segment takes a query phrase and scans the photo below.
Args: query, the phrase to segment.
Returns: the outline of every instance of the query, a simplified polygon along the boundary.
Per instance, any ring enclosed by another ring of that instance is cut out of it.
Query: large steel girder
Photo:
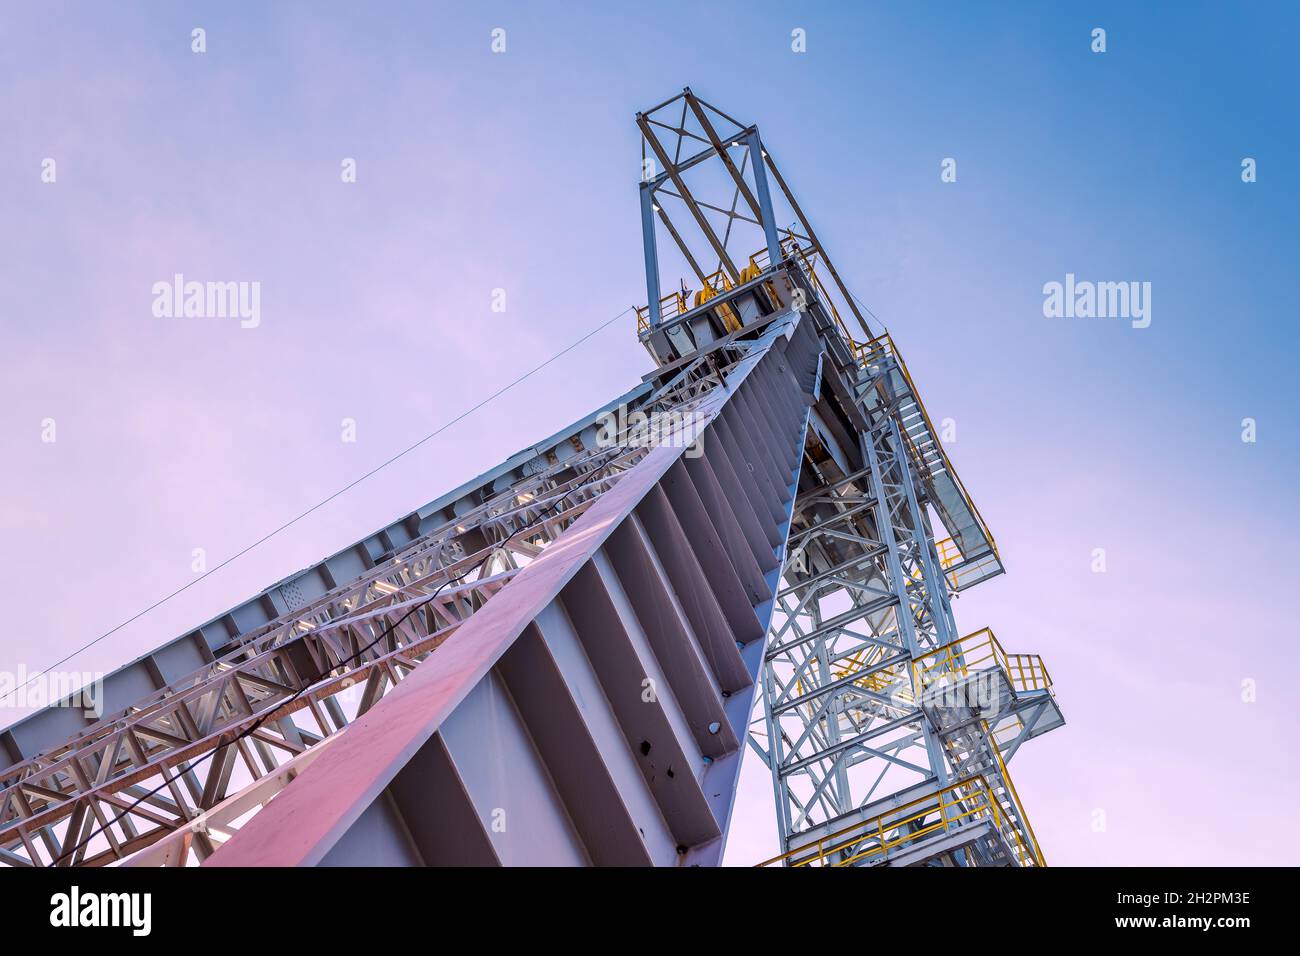
[[[653,448],[391,692],[354,722],[210,857],[209,865],[388,864],[713,864],[720,858],[788,530],[808,412],[819,365],[819,338],[791,315],[739,350],[720,387],[705,394],[675,440]]]
[[[528,468],[500,491],[431,530],[356,577],[239,636],[208,663],[94,723],[62,744],[7,769],[0,779],[0,862],[17,866],[95,864],[117,861],[177,831],[187,831],[186,848],[202,859],[215,848],[200,823],[245,790],[289,779],[310,748],[340,732],[369,710],[579,518],[648,454],[651,435],[626,433],[602,443],[589,423],[580,423],[562,440],[569,456],[545,453],[550,466]],[[634,407],[677,421],[691,418],[703,397],[723,380],[717,362],[687,371],[657,388],[633,391]]]

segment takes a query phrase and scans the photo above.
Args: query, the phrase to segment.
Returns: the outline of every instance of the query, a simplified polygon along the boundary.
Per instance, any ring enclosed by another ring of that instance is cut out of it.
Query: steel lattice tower
[[[757,133],[687,91],[637,116],[644,144],[641,204],[649,306],[638,310],[638,336],[657,366],[632,391],[476,479],[110,675],[104,688],[110,711],[96,720],[70,708],[48,708],[0,734],[0,862],[16,865],[149,864],[715,864],[720,862],[745,745],[772,771],[783,865],[1042,865],[1043,857],[1006,767],[1023,742],[1063,723],[1041,659],[1005,652],[988,629],[960,636],[949,597],[1004,570],[993,538],[951,465],[892,338],[868,324]],[[660,260],[672,257],[692,286],[662,294]]]
[[[753,126],[745,127],[687,91],[637,118],[650,155],[664,168],[642,186],[649,296],[659,303],[641,336],[661,364],[710,346],[710,330],[695,314],[710,305],[732,337],[745,335],[746,295],[796,307],[817,330],[821,350],[815,398],[762,678],[763,711],[748,740],[771,770],[783,853],[774,863],[831,865],[917,862],[1042,865],[1043,857],[1005,765],[1023,741],[1063,723],[1046,670],[1038,656],[1006,654],[988,629],[962,638],[954,621],[949,595],[1003,572],[995,542],[945,454],[905,365],[888,333],[872,331]],[[659,296],[653,214],[657,215],[695,275],[702,293]],[[685,172],[705,162],[722,166],[732,187],[729,206],[702,201],[686,184]],[[719,259],[716,273],[701,272],[698,255],[667,216],[668,198],[686,209],[703,242]],[[738,269],[726,247],[742,224],[762,229],[762,247]],[[786,208],[774,212],[769,173]],[[721,237],[708,216],[723,214]],[[768,280],[774,262],[786,266]],[[937,539],[936,520],[948,533]]]

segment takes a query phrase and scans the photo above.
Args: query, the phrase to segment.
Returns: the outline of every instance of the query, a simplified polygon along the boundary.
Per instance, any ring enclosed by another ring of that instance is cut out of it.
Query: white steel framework
[[[48,708],[0,734],[0,862],[12,865],[613,863],[714,864],[720,861],[745,743],[770,768],[784,865],[1042,865],[1044,859],[1006,766],[1023,742],[1063,723],[1046,669],[1038,656],[1007,653],[989,630],[960,634],[949,598],[1003,571],[997,545],[945,452],[893,339],[873,327],[837,272],[759,134],[686,91],[636,118],[645,143],[641,197],[648,305],[638,310],[638,337],[657,365],[633,391],[490,472],[109,675],[106,715],[90,720],[71,708]],[[662,295],[659,263],[675,255],[691,280]]]

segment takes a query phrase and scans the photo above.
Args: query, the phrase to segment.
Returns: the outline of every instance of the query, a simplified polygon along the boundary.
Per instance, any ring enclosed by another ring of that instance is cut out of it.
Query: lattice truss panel
[[[532,476],[469,513],[428,534],[365,575],[238,639],[236,647],[196,672],[161,689],[124,712],[107,717],[69,743],[6,771],[0,798],[2,851],[9,862],[96,864],[119,858],[174,828],[347,725],[370,708],[582,514],[646,453],[646,448],[598,449]],[[200,855],[211,848],[202,836],[195,844]],[[164,788],[135,806],[136,799],[160,787]],[[258,727],[246,738],[235,739],[253,724]],[[93,830],[102,830],[95,839],[82,843]]]

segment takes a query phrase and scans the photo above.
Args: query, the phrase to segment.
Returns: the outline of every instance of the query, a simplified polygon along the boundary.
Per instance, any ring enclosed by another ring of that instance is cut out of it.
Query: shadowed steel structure
[[[949,597],[1004,570],[993,538],[951,465],[892,338],[873,328],[834,268],[759,135],[687,91],[636,117],[643,139],[641,199],[648,305],[638,310],[638,336],[657,365],[634,390],[485,475],[109,676],[106,715],[91,721],[73,708],[48,708],[0,734],[10,765],[0,773],[0,861],[15,865],[157,865],[718,864],[745,746],[771,769],[783,865],[1041,865],[1044,859],[1006,766],[1023,742],[1063,723],[1046,669],[1038,656],[1006,653],[990,630],[959,634]],[[672,260],[688,278],[664,295],[660,263]]]

